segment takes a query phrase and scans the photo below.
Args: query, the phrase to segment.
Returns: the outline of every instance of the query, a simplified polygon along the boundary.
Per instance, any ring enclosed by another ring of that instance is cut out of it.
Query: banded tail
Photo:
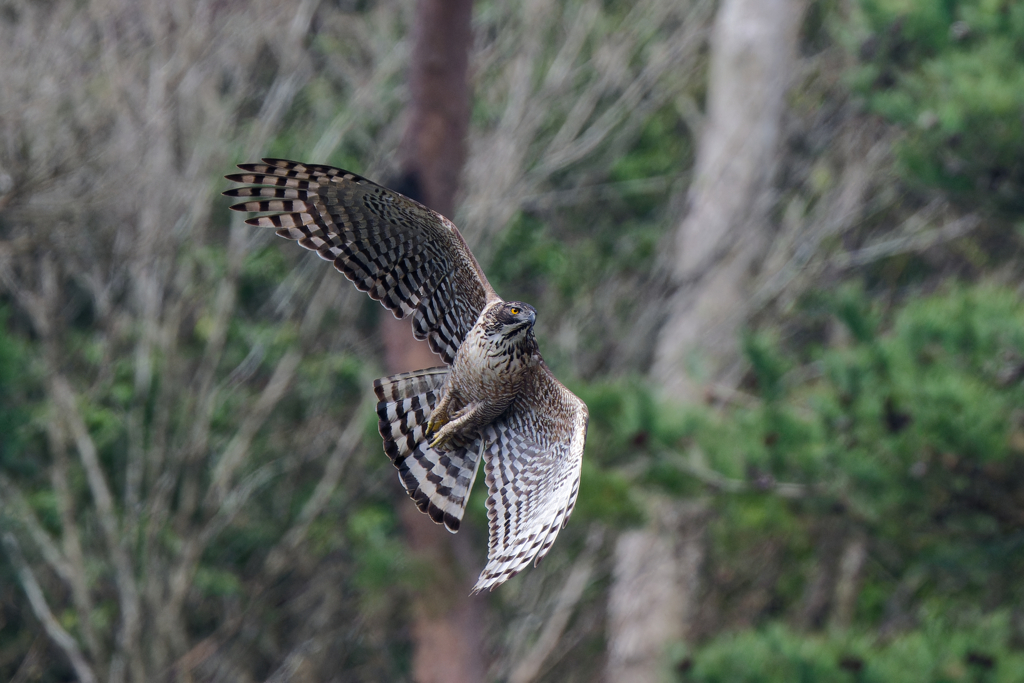
[[[431,412],[440,396],[449,371],[448,367],[439,367],[394,375],[374,380],[374,391],[379,400],[376,410],[379,418],[379,430],[384,442],[384,450],[398,470],[402,484],[419,509],[454,534],[459,529],[478,466],[481,453],[478,440],[450,451],[441,452],[430,448],[425,431]]]

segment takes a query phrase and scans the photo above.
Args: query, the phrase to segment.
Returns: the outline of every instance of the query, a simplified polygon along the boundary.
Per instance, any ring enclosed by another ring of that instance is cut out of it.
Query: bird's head
[[[536,310],[528,304],[520,302],[504,302],[497,312],[496,318],[500,325],[507,330],[523,328],[532,328],[536,319]]]
[[[502,303],[494,307],[490,312],[487,330],[489,336],[502,338],[507,341],[522,339],[531,335],[536,318],[536,310],[528,304],[516,301]]]

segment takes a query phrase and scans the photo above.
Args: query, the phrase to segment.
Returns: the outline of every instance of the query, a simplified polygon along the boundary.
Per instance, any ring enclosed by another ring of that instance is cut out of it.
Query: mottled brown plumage
[[[588,414],[585,404],[555,379],[541,358],[533,331],[536,312],[526,304],[504,301],[495,293],[455,226],[441,215],[393,191],[337,168],[264,158],[263,163],[239,165],[244,172],[226,177],[249,186],[228,190],[227,196],[249,198],[231,209],[267,214],[246,220],[251,225],[275,228],[280,236],[294,240],[328,260],[358,287],[401,318],[411,316],[414,337],[425,340],[447,365],[375,380],[380,430],[386,452],[398,470],[403,485],[420,509],[453,532],[458,530],[477,469],[484,461],[490,534],[488,561],[474,590],[492,589],[545,555],[571,512],[577,497]]]

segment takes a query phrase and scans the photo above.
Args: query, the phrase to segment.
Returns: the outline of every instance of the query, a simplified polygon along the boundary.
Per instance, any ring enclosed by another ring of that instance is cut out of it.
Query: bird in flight
[[[455,225],[442,215],[398,193],[352,173],[334,167],[263,158],[262,163],[244,164],[226,179],[244,184],[223,194],[246,200],[231,206],[232,210],[264,214],[245,220],[250,225],[267,228],[332,262],[346,277],[399,318],[411,318],[414,338],[425,340],[445,365],[374,380],[380,429],[385,452],[398,470],[401,482],[420,510],[453,533],[458,531],[479,465],[483,462],[488,493],[489,546],[487,563],[472,592],[498,587],[532,562],[539,563],[567,522],[577,498],[588,419],[587,405],[557,380],[541,358],[534,332],[535,310],[529,304],[499,298]]]

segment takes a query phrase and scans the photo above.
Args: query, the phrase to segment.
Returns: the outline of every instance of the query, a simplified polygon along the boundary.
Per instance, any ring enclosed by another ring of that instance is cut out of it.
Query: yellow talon
[[[431,448],[438,449],[446,445],[451,439],[451,435],[444,435],[440,434],[429,443]]]
[[[426,426],[425,433],[428,436],[440,430],[448,421],[447,419],[440,417],[436,418],[431,416]]]

